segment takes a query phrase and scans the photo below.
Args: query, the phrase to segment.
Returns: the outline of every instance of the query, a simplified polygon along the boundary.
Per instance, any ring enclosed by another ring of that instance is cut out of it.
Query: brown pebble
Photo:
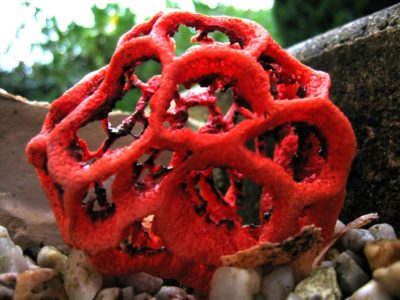
[[[379,240],[371,243],[367,243],[364,249],[364,253],[368,261],[369,265],[372,270],[379,268],[386,267],[399,260],[400,260],[400,240]]]
[[[55,299],[59,300],[68,299],[58,272],[52,269],[44,268],[37,268],[37,269],[26,271],[18,275],[17,280],[16,286],[14,294],[14,299],[23,300]]]
[[[395,296],[400,297],[400,261],[397,262],[385,268],[379,268],[374,271],[373,274],[374,279],[378,281],[384,288],[384,289],[390,293]]]

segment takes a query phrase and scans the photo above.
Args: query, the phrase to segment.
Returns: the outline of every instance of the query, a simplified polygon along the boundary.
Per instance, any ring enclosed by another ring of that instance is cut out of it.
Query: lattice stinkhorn
[[[109,65],[87,76],[52,103],[41,132],[27,145],[27,158],[35,167],[52,206],[62,236],[69,245],[86,251],[99,269],[107,273],[116,274],[144,271],[166,278],[175,278],[187,285],[206,291],[214,269],[221,265],[221,257],[266,242],[280,242],[296,234],[306,225],[313,224],[321,229],[323,241],[329,241],[345,197],[346,182],[355,151],[355,137],[349,121],[329,99],[330,75],[303,65],[284,51],[261,26],[248,20],[226,17],[212,17],[185,12],[173,12],[157,15],[146,23],[134,27],[120,39]],[[115,127],[111,123],[108,115],[130,89],[140,89],[141,96],[131,114]],[[247,200],[243,187],[248,180],[258,186],[258,224],[246,225],[240,209]],[[198,33],[191,41],[199,43],[179,56],[175,54],[174,35],[181,25],[194,28]],[[102,144],[92,152],[79,130],[90,123],[100,123],[106,136]],[[135,69],[148,59],[161,63],[162,71],[146,81],[138,78]],[[188,126],[189,109],[200,106],[208,112],[208,119],[196,130]],[[230,38],[228,43],[217,42],[208,34],[217,30]],[[122,137],[131,137],[130,145],[119,147],[116,143]],[[223,110],[220,101],[226,101],[230,108]],[[196,87],[184,93],[179,86],[187,88]],[[221,100],[218,95],[225,94],[229,99]],[[169,162],[165,157],[165,152],[170,154]]]

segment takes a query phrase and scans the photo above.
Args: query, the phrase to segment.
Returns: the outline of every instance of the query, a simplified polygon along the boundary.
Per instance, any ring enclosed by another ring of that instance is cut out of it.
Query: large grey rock
[[[38,134],[49,108],[48,104],[36,102],[29,102],[25,99],[11,95],[0,89],[0,109],[1,113],[0,134],[0,224],[8,229],[11,239],[24,249],[31,246],[36,246],[42,242],[46,245],[51,245],[65,252],[69,250],[63,241],[56,226],[54,217],[45,194],[40,185],[33,166],[27,163],[25,155],[25,147],[29,140]],[[88,126],[79,132],[87,140],[89,145],[99,145],[103,136],[95,126]],[[112,122],[117,122],[127,115],[117,114],[112,117]]]
[[[340,219],[347,222],[362,214],[377,211],[383,220],[394,226],[398,233],[400,229],[400,219],[398,218],[400,203],[400,87],[399,83],[400,65],[400,3],[386,9],[296,45],[289,49],[290,53],[311,67],[328,72],[332,78],[331,98],[349,118],[357,135],[358,149],[348,182],[347,199]]]
[[[25,146],[35,133],[40,132],[41,124],[48,109],[45,105],[30,105],[23,99],[14,97],[0,92],[0,109],[2,118],[0,124],[0,196],[0,224],[7,228],[12,240],[23,248],[42,242],[66,249],[56,227],[54,218],[44,194],[41,188],[34,170],[26,161],[25,154]]]

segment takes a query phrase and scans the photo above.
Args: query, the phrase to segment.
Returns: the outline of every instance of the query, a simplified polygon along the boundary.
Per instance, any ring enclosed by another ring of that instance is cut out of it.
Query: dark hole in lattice
[[[326,143],[323,137],[315,127],[306,123],[298,122],[288,123],[270,130],[259,136],[246,142],[247,149],[265,157],[272,159],[283,167],[287,173],[291,175],[295,181],[299,182],[314,175],[319,173],[327,158],[327,152]]]
[[[249,150],[253,152],[255,151],[256,140],[254,137],[253,139],[247,140],[245,144],[245,147]]]
[[[230,180],[229,175],[226,168],[214,168],[212,171],[212,175],[214,187],[223,195],[225,195],[230,185]]]
[[[72,140],[68,147],[68,150],[71,156],[75,158],[78,161],[82,161],[83,157],[83,153],[81,148],[77,142],[78,141]]]
[[[252,111],[252,107],[250,103],[245,99],[243,97],[237,96],[235,99],[235,101],[238,105],[247,109],[251,111]]]
[[[242,217],[245,224],[252,224],[256,225],[260,224],[259,215],[259,203],[262,190],[262,187],[257,184],[249,179],[245,179],[242,183],[240,198],[240,205],[238,209],[237,213]]]
[[[165,128],[170,128],[171,127],[170,122],[166,121],[163,123],[163,124]]]
[[[302,84],[300,79],[293,74],[292,74],[282,66],[272,57],[262,53],[258,61],[263,68],[269,76],[270,82],[270,92],[273,97],[277,100],[281,100],[285,99],[288,100],[298,98],[303,98],[307,96],[307,87]]]
[[[239,175],[235,171],[225,167],[214,167],[213,169],[209,169],[202,172],[190,172],[187,183],[184,187],[191,195],[193,207],[197,215],[203,218],[206,223],[213,224],[217,226],[223,226],[231,231],[235,226],[232,213],[240,215],[243,219],[243,225],[247,224],[254,229],[254,225],[260,224],[259,215],[259,203],[261,192],[261,187],[249,179],[241,180]],[[208,188],[203,188],[205,183]],[[231,196],[227,197],[228,193]]]
[[[169,150],[162,150],[150,149],[146,154],[142,155],[138,161],[133,165],[133,183],[135,187],[140,190],[145,189],[148,187],[151,187],[161,182],[162,178],[170,172],[172,171],[172,167],[170,167],[170,162],[173,156],[173,152]]]
[[[276,68],[277,63],[275,59],[272,57],[265,54],[262,54],[259,59],[258,62],[260,63],[264,70],[268,71],[269,70],[275,70]]]
[[[274,132],[268,132],[256,138],[248,140],[245,145],[247,149],[248,149],[253,152],[256,152],[271,159],[273,159],[274,155],[274,152],[276,144],[276,138],[273,133]],[[256,144],[257,146],[257,151],[256,148]]]
[[[295,127],[295,132],[299,139],[298,147],[298,151],[293,159],[293,166],[294,172],[293,176],[295,180],[299,182],[312,175],[320,171],[321,167],[314,167],[315,170],[313,172],[309,172],[306,170],[310,168],[309,164],[312,158],[311,156],[313,155],[319,158],[326,160],[327,156],[327,149],[325,140],[316,128],[305,123],[293,123],[294,129]],[[317,154],[313,153],[313,148],[316,148]]]
[[[108,148],[115,149],[130,145],[131,143],[140,138],[141,134],[142,136],[147,127],[147,119],[140,114],[138,114],[136,118],[132,115],[128,116],[120,114],[115,114],[110,122],[108,127],[110,136],[106,143]],[[117,121],[113,119],[119,119]]]
[[[159,238],[153,238],[155,235],[153,231],[150,236],[151,227],[153,216],[148,216],[140,221],[136,221],[128,228],[127,233],[119,245],[119,250],[120,250],[131,255],[143,255],[147,256],[156,255],[166,251],[166,249]]]
[[[113,182],[115,177],[112,176],[103,182],[94,182],[89,189],[82,200],[82,206],[86,213],[90,218],[93,222],[105,219],[113,214],[115,210],[115,205],[112,200],[112,196],[111,191]]]
[[[246,145],[250,150],[255,151],[256,151],[256,146],[255,146],[257,143],[257,149],[258,153],[271,159],[275,158],[274,157],[274,152],[276,144],[276,138],[272,132],[268,132],[255,139],[251,140],[246,143]]]

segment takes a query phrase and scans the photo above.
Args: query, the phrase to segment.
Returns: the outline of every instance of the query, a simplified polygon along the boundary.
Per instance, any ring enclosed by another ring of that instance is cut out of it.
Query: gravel
[[[288,265],[255,269],[247,269],[232,267],[222,267],[217,269],[212,279],[209,300],[226,299],[237,300],[273,300],[342,299],[358,300],[363,299],[391,299],[400,296],[400,243],[392,226],[386,223],[373,225],[368,229],[353,229],[346,233],[328,252],[321,264],[306,278],[299,278],[294,266]],[[45,297],[57,297],[54,299],[84,299],[161,300],[172,299],[201,300],[198,291],[181,286],[176,282],[159,278],[143,272],[132,274],[118,278],[100,273],[90,265],[84,252],[72,248],[69,257],[50,245],[42,247],[36,251],[36,261],[24,254],[21,248],[13,243],[6,228],[0,226],[0,299],[41,299]],[[345,225],[338,221],[338,229]]]

